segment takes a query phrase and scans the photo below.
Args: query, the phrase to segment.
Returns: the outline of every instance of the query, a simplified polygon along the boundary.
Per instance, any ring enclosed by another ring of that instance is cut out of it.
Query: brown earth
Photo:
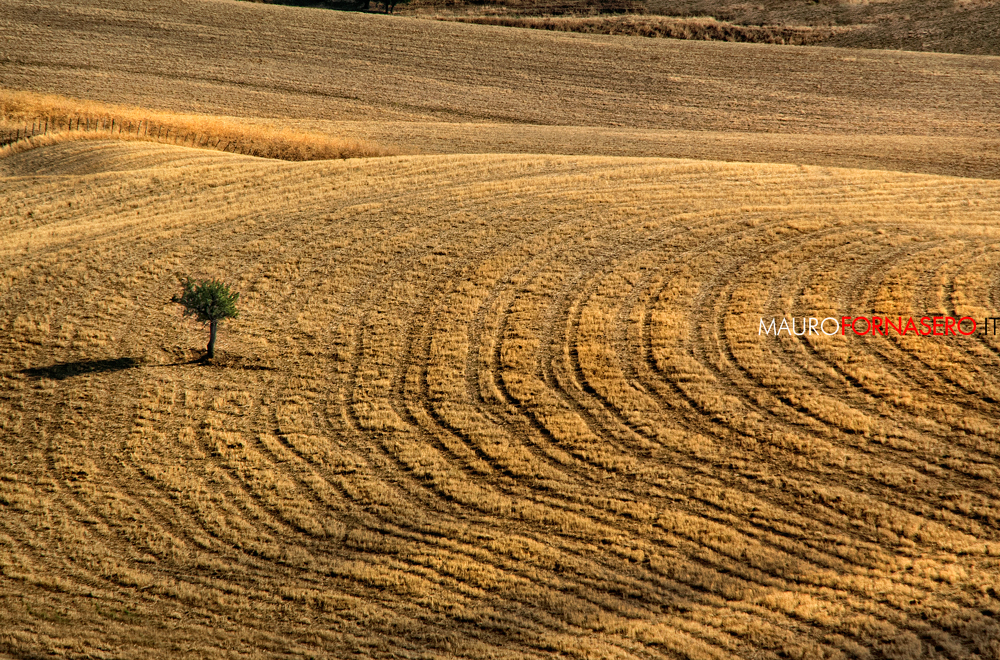
[[[456,2],[452,0],[415,0],[400,11],[416,15],[434,15],[454,20],[491,21],[518,27],[688,39],[703,39],[765,43],[814,44],[842,47],[988,55],[1000,55],[1000,3],[995,0],[883,0],[875,2],[770,0],[753,3],[718,0],[545,0],[493,2]]]

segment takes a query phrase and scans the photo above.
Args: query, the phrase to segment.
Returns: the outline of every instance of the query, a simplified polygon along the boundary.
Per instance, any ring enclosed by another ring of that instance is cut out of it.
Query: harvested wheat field
[[[848,170],[667,160],[525,156],[419,156],[289,164],[140,142],[88,141],[50,145],[2,159],[0,270],[3,304],[0,348],[2,648],[12,656],[271,656],[527,658],[915,657],[1000,658],[1000,511],[997,504],[1000,339],[987,336],[759,336],[759,317],[869,315],[999,316],[1000,182]],[[242,293],[242,316],[224,327],[215,364],[196,363],[206,335],[168,302],[180,272],[227,278]]]
[[[0,657],[134,658],[681,659],[1000,660],[1000,103],[1000,58],[581,35],[211,0],[0,0],[0,139],[17,141],[0,149]],[[238,318],[223,323],[215,360],[201,360],[209,333],[171,302],[183,276],[222,279],[240,293]]]
[[[1000,178],[1000,57],[833,48],[703,42],[549,32],[217,0],[0,0],[0,86],[169,111],[269,120],[279,128],[322,130],[337,139],[354,139],[359,128],[390,150],[423,153],[534,153],[676,157],[749,162],[777,162]]]

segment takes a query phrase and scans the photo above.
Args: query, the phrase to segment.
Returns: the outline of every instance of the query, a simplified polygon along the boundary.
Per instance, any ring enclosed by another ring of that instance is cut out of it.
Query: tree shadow
[[[185,360],[180,360],[170,363],[150,363],[137,358],[130,357],[102,360],[89,360],[61,363],[43,367],[24,368],[16,372],[34,380],[44,379],[59,380],[90,374],[117,372],[142,366],[153,367],[173,367],[193,365],[200,365],[228,369],[238,369],[250,371],[276,371],[277,368],[269,364],[250,360],[237,354],[221,353],[211,360],[205,354]]]
[[[45,379],[62,380],[72,377],[94,373],[104,373],[120,371],[137,367],[142,365],[142,361],[136,358],[128,357],[114,359],[102,360],[89,360],[73,362],[61,363],[45,367],[38,367],[22,369],[18,372],[32,379]]]

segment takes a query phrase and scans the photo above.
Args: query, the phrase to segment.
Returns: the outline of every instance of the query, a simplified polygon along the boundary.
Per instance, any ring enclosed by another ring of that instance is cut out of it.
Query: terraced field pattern
[[[336,78],[321,76],[312,92],[296,70],[240,73],[219,52],[193,50],[183,79],[155,102],[158,84],[142,78],[115,95],[122,62],[63,47],[59,2],[4,3],[7,26],[35,26],[34,43],[0,45],[0,84],[85,97],[73,77],[24,73],[73,69],[90,57],[94,99],[347,134],[356,129],[401,153],[371,158],[286,162],[158,142],[71,134],[0,151],[0,655],[13,658],[1000,658],[1000,185],[987,146],[996,136],[997,58],[857,51],[874,77],[887,60],[908,83],[868,98],[836,79],[843,100],[833,107],[799,95],[800,133],[781,133],[770,114],[819,61],[854,57],[848,50],[592,38],[625,58],[596,87],[634,76],[646,61],[634,53],[674,53],[678,67],[730,59],[733,71],[770,53],[788,69],[783,78],[727,97],[724,79],[678,127],[669,111],[630,121],[641,93],[602,112],[560,112],[556,99],[600,100],[555,77],[542,120],[432,115],[436,93],[416,84],[389,92],[398,70],[374,58],[345,72],[359,93],[344,103],[354,116],[323,104]],[[214,2],[76,3],[93,49],[128,42],[137,22],[160,16],[165,40],[213,22],[209,8],[244,18],[272,17],[267,30],[324,24],[334,37],[356,33],[368,18],[388,27],[382,48],[414,46],[391,30],[420,32],[418,20]],[[977,332],[948,334],[761,333],[761,319],[947,317],[977,319]],[[240,317],[222,324],[216,360],[198,361],[208,339],[171,299],[182,276],[219,277],[240,292]],[[548,58],[579,36],[434,22],[469,48],[509,36],[546,46]],[[597,152],[588,137],[647,131],[644,149],[702,148],[699,157]],[[429,67],[442,87],[513,79],[468,59],[470,73]],[[223,94],[227,77],[246,75],[286,103],[254,111],[250,83]],[[528,118],[530,92],[505,98],[513,117]],[[561,153],[502,153],[562,139]],[[865,170],[848,161],[866,143]]]

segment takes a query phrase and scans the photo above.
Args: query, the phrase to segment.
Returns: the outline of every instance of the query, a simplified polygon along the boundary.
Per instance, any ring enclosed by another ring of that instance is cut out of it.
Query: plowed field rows
[[[1000,339],[996,336],[759,336],[759,318],[888,314],[1000,317],[1000,183],[989,181],[865,171],[669,160],[530,156],[412,156],[345,162],[281,163],[161,145],[89,141],[43,147],[0,160],[0,650],[16,656],[282,656],[527,658],[1000,657],[1000,465]],[[216,364],[193,363],[207,335],[168,303],[180,274],[223,277],[243,293],[241,318],[223,326]]]

